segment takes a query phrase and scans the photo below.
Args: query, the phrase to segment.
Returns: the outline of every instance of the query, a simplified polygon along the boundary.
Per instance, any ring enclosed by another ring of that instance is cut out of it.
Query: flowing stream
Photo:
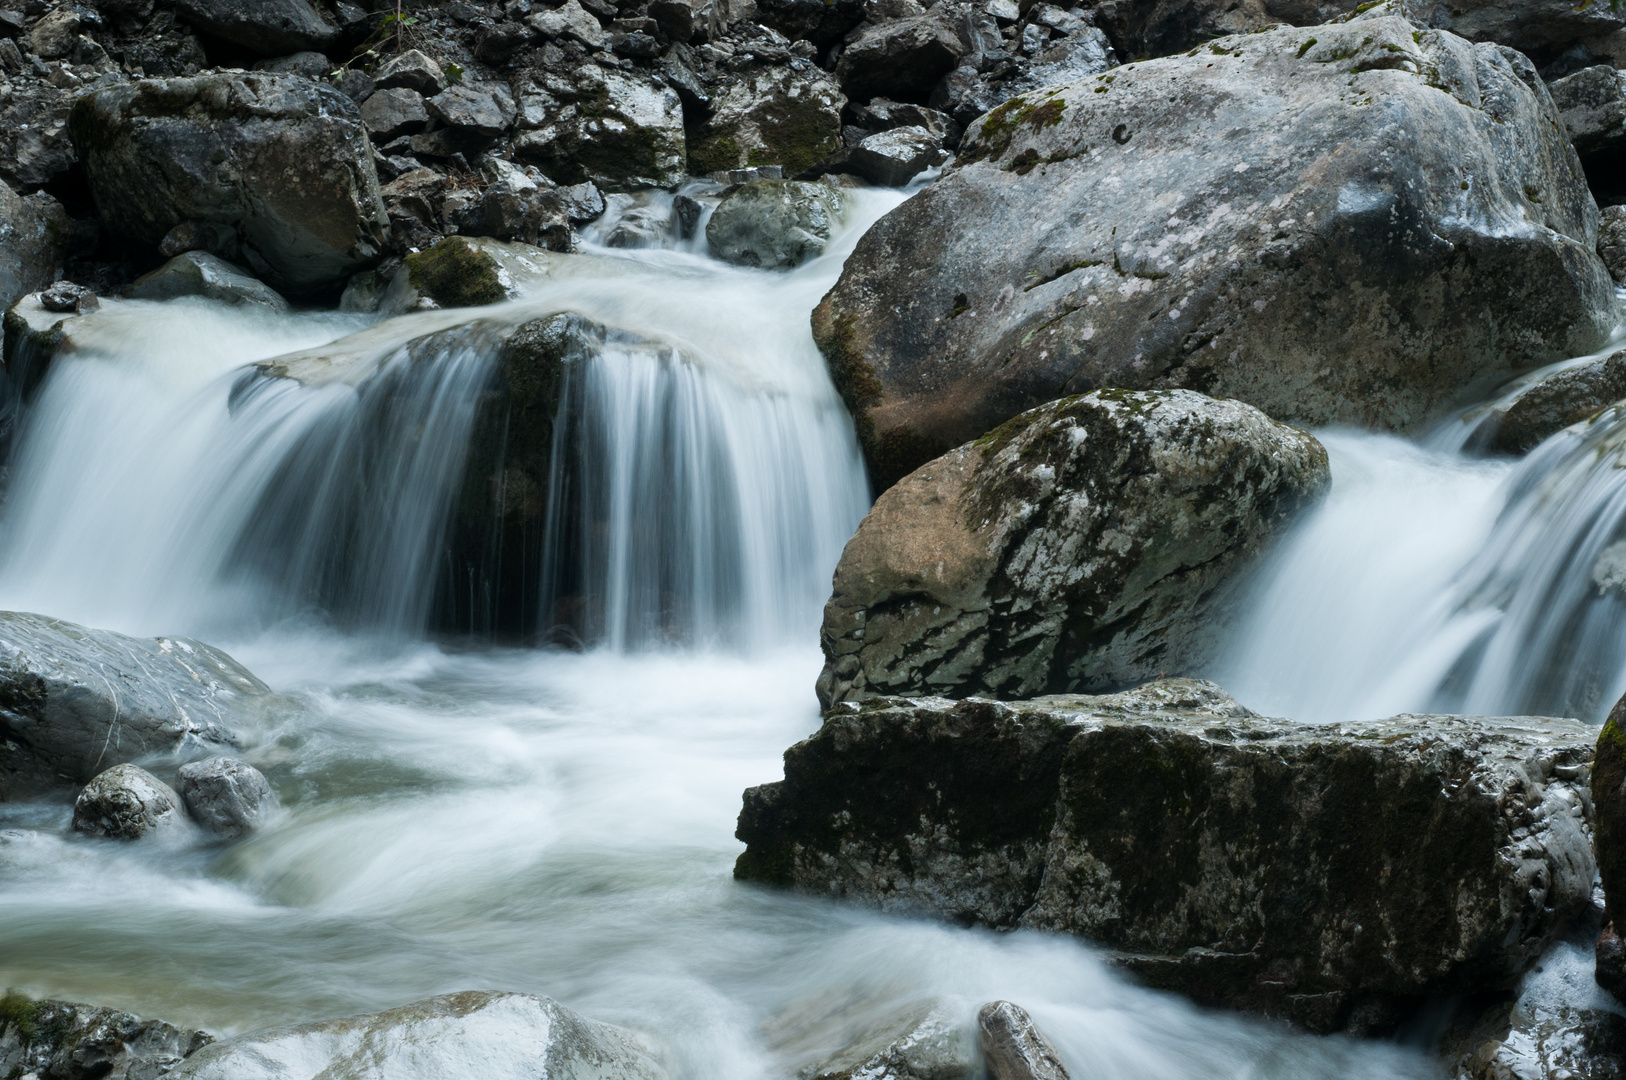
[[[606,347],[572,384],[600,464],[566,478],[599,506],[595,533],[575,543],[550,524],[549,551],[575,552],[602,608],[596,646],[581,652],[426,637],[437,552],[493,342],[463,316],[431,312],[353,348],[372,374],[310,383],[245,376],[245,365],[363,332],[366,316],[262,315],[200,303],[116,305],[50,374],[25,417],[0,530],[0,604],[134,633],[190,633],[226,647],[278,692],[245,723],[250,759],[270,776],[288,810],[276,827],[225,850],[197,838],[122,846],[75,837],[62,806],[0,805],[0,986],[122,1007],[223,1033],[386,1006],[467,987],[532,991],[653,1036],[679,1080],[781,1078],[892,1006],[939,994],[965,1009],[1002,996],[1028,1007],[1081,1079],[1435,1077],[1434,1060],[1407,1043],[1312,1037],[1133,986],[1087,944],[1064,937],[961,929],[735,884],[733,828],[743,788],[779,777],[782,750],[816,728],[816,627],[833,566],[868,500],[856,441],[809,334],[807,317],[863,228],[903,196],[869,192],[831,253],[784,276],[726,267],[691,249],[605,251],[592,272],[537,283],[523,300],[480,313],[487,326],[570,309],[639,335],[643,345]],[[1425,442],[1329,431],[1335,490],[1264,566],[1234,648],[1213,675],[1254,709],[1319,721],[1442,709],[1601,715],[1626,682],[1626,417],[1608,417],[1515,463],[1467,458],[1447,437]],[[1543,976],[1584,996],[1575,956]],[[441,331],[434,355],[414,354],[406,338]],[[662,625],[680,609],[681,641]]]

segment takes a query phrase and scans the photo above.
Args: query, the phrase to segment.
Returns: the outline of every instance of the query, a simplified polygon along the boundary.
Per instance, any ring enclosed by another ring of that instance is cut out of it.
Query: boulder
[[[1243,569],[1330,482],[1326,452],[1314,438],[1237,401],[1217,401],[1184,391],[1102,391],[1045,405],[913,472],[879,498],[842,553],[820,636],[827,660],[817,687],[823,704],[890,694],[1028,696],[1041,693],[1096,691],[1199,668],[1211,659],[1227,628],[1232,588]]]
[[[875,184],[897,187],[905,185],[922,171],[942,163],[949,156],[942,150],[940,137],[923,127],[899,127],[866,137],[850,152],[849,161],[854,171]]]
[[[29,51],[42,59],[59,59],[70,53],[84,25],[80,12],[70,5],[64,5],[51,11],[38,20],[28,33]]]
[[[410,49],[391,59],[381,66],[373,77],[373,85],[377,90],[407,89],[423,96],[433,96],[439,94],[446,86],[445,73],[438,63],[417,49]]]
[[[643,75],[585,63],[569,78],[545,75],[543,85],[522,97],[513,145],[516,160],[537,165],[550,177],[566,185],[589,181],[610,192],[673,186],[682,181],[686,149],[682,104],[675,91]]]
[[[944,146],[957,145],[964,128],[946,113],[919,105],[894,102],[884,98],[876,98],[865,104],[853,106],[851,111],[858,126],[872,132],[880,132],[897,128],[925,128]]]
[[[1603,409],[1626,398],[1626,349],[1604,357],[1564,368],[1530,384],[1509,401],[1499,402],[1489,418],[1495,427],[1484,444],[1491,453],[1522,455],[1561,430],[1591,417]]]
[[[930,11],[900,19],[884,21],[864,28],[843,49],[835,71],[843,93],[853,100],[863,101],[877,96],[924,105],[940,79],[954,69],[971,50],[953,16],[959,11],[956,5],[942,2]]]
[[[692,133],[688,146],[688,171],[703,175],[756,165],[780,165],[792,177],[841,149],[841,113],[847,101],[830,75],[801,59],[781,63],[752,63],[728,74],[711,92],[710,111]]]
[[[939,180],[868,230],[813,317],[814,333],[856,421],[875,482],[883,488],[915,467],[1042,401],[1099,387],[1190,387],[1253,404],[1280,420],[1412,430],[1523,369],[1599,349],[1616,321],[1613,285],[1595,250],[1599,218],[1549,96],[1527,61],[1512,52],[1420,28],[1380,7],[1348,23],[1217,40],[1192,54],[1131,65],[1065,87],[1015,97],[969,127],[956,161]]]
[[[307,50],[288,55],[260,61],[253,65],[253,70],[299,75],[308,79],[319,80],[325,79],[334,68],[334,63],[321,52]]]
[[[0,98],[0,179],[21,190],[34,190],[46,184],[74,164],[76,155],[68,129],[69,115],[78,91],[58,88],[42,81],[25,84],[11,83],[11,93]]]
[[[1616,926],[1626,925],[1626,696],[1614,705],[1597,739],[1591,787],[1596,813],[1596,844],[1599,875],[1604,892],[1607,919]]]
[[[264,775],[246,762],[233,757],[215,756],[181,766],[177,776],[181,797],[187,812],[196,822],[214,835],[227,839],[235,839],[255,831],[273,817],[280,808],[279,800]]]
[[[136,638],[27,613],[0,612],[0,736],[23,744],[56,774],[83,784],[109,766],[192,748],[222,748],[236,742],[227,722],[244,703],[268,691],[262,683],[227,654],[189,638]]]
[[[989,1080],[1069,1080],[1069,1074],[1059,1055],[1025,1010],[1007,1001],[996,1001],[984,1005],[978,1012],[978,1024],[982,1053]]]
[[[1626,283],[1626,206],[1617,205],[1602,208],[1598,244],[1598,252],[1615,282]]]
[[[1620,1001],[1626,1001],[1626,945],[1616,932],[1612,923],[1607,923],[1601,931],[1594,948],[1594,979],[1596,984]]]
[[[527,25],[543,37],[549,39],[570,38],[589,48],[602,48],[606,43],[605,34],[597,19],[586,11],[576,0],[567,0],[564,4],[549,10],[541,11],[528,17]]]
[[[829,185],[794,181],[757,179],[746,183],[723,199],[711,216],[706,227],[706,238],[713,256],[734,264],[772,269],[789,269],[823,252],[842,218],[845,208],[842,193]]]
[[[180,802],[173,790],[150,773],[132,764],[120,764],[97,775],[81,792],[75,802],[72,826],[77,832],[114,839],[135,840],[159,830],[175,826],[181,822]]]
[[[287,74],[224,72],[218,74],[117,85],[82,96],[73,107],[72,132],[104,224],[117,236],[155,246],[178,224],[192,220],[232,227],[241,238],[242,254],[250,269],[283,294],[300,297],[337,290],[349,275],[376,260],[385,246],[388,223],[364,126],[354,103],[334,88]]]
[[[400,136],[413,134],[425,130],[430,120],[422,95],[416,90],[400,87],[374,91],[360,106],[360,116],[372,138],[382,144]]]
[[[1607,37],[1626,27],[1626,12],[1609,3],[1595,2],[1579,4],[1561,0],[1452,0],[1440,3],[1430,11],[1428,4],[1420,5],[1432,21],[1469,40],[1509,46],[1544,66],[1557,59],[1562,52],[1575,43]]]
[[[865,1031],[835,1055],[797,1071],[801,1080],[965,1080],[974,1073],[971,1049],[962,1018],[946,1003],[937,999],[923,999],[900,1007],[871,1022]]]
[[[1590,917],[1593,874],[1587,777],[1594,728],[1575,719],[1408,716],[1359,723],[1321,724],[1258,717],[1208,682],[1160,680],[1116,696],[1047,696],[1019,703],[915,697],[836,707],[816,734],[786,751],[784,780],[747,790],[737,835],[746,842],[735,876],[895,910],[936,912],[957,922],[1080,934],[1116,950],[1117,962],[1153,986],[1187,993],[1202,1002],[1286,1016],[1317,1031],[1384,1029],[1425,996],[1507,990],[1575,920]]]
[[[182,19],[201,33],[223,40],[260,56],[279,56],[304,50],[326,50],[338,41],[338,29],[323,18],[316,7],[307,0],[176,0],[176,10]]]
[[[43,289],[57,279],[68,253],[67,241],[70,231],[67,214],[55,199],[43,192],[22,198],[5,183],[0,182],[0,306],[8,309],[25,295]]]
[[[132,299],[161,301],[182,297],[196,296],[235,306],[248,305],[283,313],[289,310],[288,302],[273,290],[241,269],[207,252],[194,250],[176,256],[157,269],[137,279],[126,294]]]
[[[479,139],[490,140],[502,134],[516,120],[516,110],[509,91],[499,84],[473,84],[461,82],[425,101],[427,112],[443,125],[459,134]]]
[[[864,6],[861,0],[757,0],[757,21],[792,40],[807,40],[820,50],[831,48],[862,22],[864,17]]]
[[[1587,68],[1549,84],[1548,88],[1571,141],[1584,162],[1591,155],[1626,150],[1626,74],[1607,64]]]
[[[516,993],[465,992],[440,996],[377,1013],[271,1029],[212,1044],[194,1054],[167,1075],[172,1080],[304,1080],[340,1076],[371,1080],[393,1077],[434,1077],[441,1080],[524,1080],[545,1075],[550,1080],[667,1080],[667,1076],[638,1038],[627,1031],[580,1016],[551,999]]]
[[[142,1020],[134,1015],[108,1008],[56,1000],[35,1000],[11,992],[0,997],[0,1077],[36,1076],[41,1080],[154,1080],[213,1040],[203,1031],[181,1029],[159,1020]]]

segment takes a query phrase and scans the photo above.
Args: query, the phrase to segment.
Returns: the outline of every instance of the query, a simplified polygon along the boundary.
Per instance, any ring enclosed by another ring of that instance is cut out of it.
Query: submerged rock
[[[266,692],[266,686],[224,652],[189,638],[136,638],[27,613],[0,611],[0,736],[22,744],[55,774],[83,784],[109,766],[193,747],[219,748],[236,742],[227,722],[241,703]]]
[[[392,1080],[398,1076],[458,1080],[667,1080],[667,1074],[632,1033],[580,1016],[551,999],[516,993],[465,992],[440,996],[377,1013],[271,1029],[216,1043],[194,1054],[168,1075],[175,1080],[313,1080],[342,1076],[356,1080]]]
[[[1058,1054],[1025,1010],[1007,1001],[997,1001],[985,1005],[977,1012],[982,1053],[989,1080],[1069,1080],[1069,1074]]]
[[[801,1080],[967,1080],[974,1071],[971,1049],[963,1021],[947,1003],[934,999],[926,999],[905,1005],[871,1022],[865,1031],[837,1054],[797,1072]]]
[[[157,269],[137,279],[127,293],[130,299],[163,300],[194,296],[234,305],[250,305],[278,312],[289,311],[288,302],[271,288],[232,264],[204,251],[188,251],[173,258]]]
[[[1563,429],[1592,417],[1608,406],[1626,398],[1626,349],[1601,358],[1555,372],[1533,383],[1509,403],[1496,409],[1494,432],[1490,436],[1485,448],[1495,453],[1523,454]]]
[[[841,191],[824,184],[784,180],[757,179],[746,183],[723,199],[711,215],[706,228],[706,239],[713,255],[729,263],[772,269],[788,269],[822,253],[840,223],[846,206]]]
[[[135,840],[155,831],[176,825],[181,820],[179,799],[173,790],[150,773],[132,764],[120,764],[98,775],[85,787],[76,800],[72,824],[75,831],[114,839]]]
[[[1531,367],[1599,349],[1616,321],[1612,281],[1595,252],[1599,217],[1549,96],[1524,57],[1412,24],[1379,8],[1345,24],[1270,31],[1211,42],[1190,54],[1130,65],[1063,87],[1020,95],[968,127],[958,158],[943,177],[870,228],[812,319],[816,337],[855,419],[877,485],[883,488],[937,455],[1046,400],[1099,387],[1188,387],[1253,404],[1279,420],[1412,429],[1441,414],[1461,397]]]
[[[41,1080],[154,1080],[213,1040],[206,1032],[182,1029],[159,1020],[145,1020],[114,1009],[55,1000],[35,1000],[11,992],[0,997],[0,1077],[36,1077]]]
[[[820,635],[827,662],[817,687],[823,704],[884,694],[1021,697],[1039,693],[1101,690],[1197,668],[1211,656],[1227,625],[1228,583],[1329,481],[1326,452],[1314,438],[1237,401],[1215,401],[1190,391],[1103,391],[1041,407],[917,470],[881,496],[842,553]]]
[[[264,775],[248,763],[236,758],[216,756],[181,766],[177,776],[181,798],[189,815],[209,832],[226,839],[235,839],[256,830],[280,809],[279,800]]]
[[[1200,1001],[1286,1016],[1316,1030],[1382,1028],[1416,997],[1509,989],[1572,921],[1590,914],[1593,873],[1586,780],[1594,729],[1578,720],[1403,716],[1364,723],[1314,724],[1257,717],[1210,683],[1162,679],[1117,696],[1049,696],[1019,703],[897,698],[832,709],[819,732],[785,753],[785,780],[748,790],[737,833],[746,843],[735,876],[898,910],[930,911],[961,922],[1077,933],[1119,950],[1118,961],[1156,987],[1184,991]]]

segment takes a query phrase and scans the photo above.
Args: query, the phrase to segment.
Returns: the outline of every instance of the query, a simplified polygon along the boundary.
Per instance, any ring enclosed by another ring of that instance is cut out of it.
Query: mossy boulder
[[[590,181],[611,192],[674,186],[682,181],[687,150],[682,104],[675,90],[630,73],[586,63],[568,78],[555,74],[544,76],[545,88],[522,99],[520,127],[513,140],[516,159],[539,166],[553,180],[567,185]]]
[[[1597,739],[1595,760],[1592,772],[1592,792],[1597,815],[1596,842],[1600,878],[1604,890],[1607,916],[1618,927],[1626,926],[1626,696],[1613,707]]]
[[[846,204],[841,190],[824,184],[789,180],[759,179],[748,182],[726,196],[713,212],[706,227],[707,243],[713,255],[727,262],[767,269],[790,269],[823,252],[841,222]]]
[[[804,61],[781,64],[753,64],[728,75],[723,85],[713,91],[709,115],[689,131],[688,171],[698,176],[757,165],[780,165],[788,177],[799,173],[841,149],[841,114],[847,100],[831,76]]]
[[[1245,567],[1330,482],[1326,452],[1314,438],[1239,402],[1210,400],[1192,391],[1103,391],[1042,406],[918,469],[881,496],[842,553],[820,636],[827,660],[817,688],[824,705],[879,695],[927,693],[955,697],[978,694],[1006,698],[1118,688],[1164,673],[1187,674],[1209,660],[1227,625],[1232,587]]]
[[[414,290],[440,307],[453,308],[489,305],[509,298],[510,292],[502,280],[502,269],[496,259],[461,237],[446,237],[426,250],[408,255],[405,260],[407,279]]]
[[[42,1080],[84,1080],[90,1076],[110,1080],[145,1080],[162,1075],[213,1040],[203,1031],[182,1029],[158,1020],[147,1020],[113,1009],[64,1001],[34,999],[9,991],[0,996],[0,1078],[32,1076]]]

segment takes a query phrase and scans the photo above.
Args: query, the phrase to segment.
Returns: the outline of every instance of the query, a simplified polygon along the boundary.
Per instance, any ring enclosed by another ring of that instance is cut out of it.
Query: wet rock
[[[330,86],[282,74],[224,73],[183,79],[147,80],[88,93],[73,106],[72,129],[102,220],[112,233],[135,242],[156,246],[173,227],[185,221],[208,222],[236,229],[248,267],[278,291],[296,298],[336,290],[353,273],[376,260],[384,248],[389,220],[379,192],[369,141],[355,104]]]
[[[952,19],[953,5],[940,4],[934,10],[910,17],[886,21],[867,28],[845,46],[835,70],[842,90],[852,100],[866,100],[877,96],[907,102],[924,104],[939,80],[954,69],[971,48]]]
[[[360,116],[373,140],[379,143],[387,142],[400,136],[414,134],[425,129],[430,120],[422,95],[415,90],[404,88],[392,88],[375,91],[360,106]]]
[[[1230,590],[1239,573],[1330,482],[1325,451],[1314,438],[1237,401],[1216,401],[1190,391],[1103,391],[1042,406],[919,469],[882,495],[843,551],[820,635],[827,660],[817,688],[824,705],[882,694],[991,695],[1008,699],[1042,693],[1096,691],[1199,668],[1211,658],[1228,622]]]
[[[30,52],[43,59],[55,59],[63,57],[71,51],[83,25],[80,13],[73,6],[65,5],[53,10],[38,21],[30,31],[28,37]]]
[[[520,169],[510,165],[480,194],[478,208],[462,231],[470,235],[486,236],[538,245],[557,251],[571,251],[575,247],[573,226],[582,222],[584,210],[578,207],[574,188],[562,194],[534,167]],[[597,195],[597,189],[590,184],[580,186]],[[598,206],[602,213],[603,200],[599,195]],[[598,216],[593,212],[585,220]]]
[[[43,293],[35,293],[24,297],[8,309],[4,317],[4,357],[6,376],[12,387],[26,400],[34,395],[57,355],[75,351],[74,331],[81,318],[79,313],[52,312],[43,305]]]
[[[75,152],[67,126],[76,91],[57,88],[47,83],[36,82],[23,86],[13,84],[11,95],[0,96],[0,178],[19,189],[30,190],[46,184],[75,163]]]
[[[877,98],[851,109],[856,121],[863,129],[873,132],[909,127],[926,129],[944,146],[957,145],[962,133],[962,126],[946,113],[919,105],[894,102],[884,98]]]
[[[460,83],[425,101],[429,113],[447,127],[478,137],[489,139],[502,134],[515,121],[515,108],[507,88],[496,85],[471,85]]]
[[[1572,149],[1559,135],[1558,117],[1532,68],[1517,54],[1418,27],[1379,8],[1348,23],[1305,30],[1281,29],[1206,44],[1200,52],[1125,67],[1063,88],[1017,97],[972,125],[945,176],[871,227],[813,317],[815,335],[857,423],[875,481],[882,485],[1040,401],[1093,387],[1191,387],[1251,403],[1280,420],[1412,429],[1520,370],[1599,349],[1615,319],[1612,281],[1595,253],[1598,219]],[[1403,186],[1372,185],[1373,174],[1408,176]],[[1530,220],[1541,228],[1506,228],[1498,222]],[[1044,207],[1074,207],[1060,219]]]
[[[1626,206],[1608,206],[1602,209],[1597,249],[1612,277],[1617,283],[1626,282]]]
[[[935,999],[926,999],[906,1005],[876,1020],[837,1055],[798,1071],[803,1080],[964,1080],[973,1073],[972,1055],[964,1025],[949,1004]]]
[[[0,304],[8,309],[25,295],[44,288],[57,279],[68,253],[67,241],[70,230],[66,213],[54,198],[42,193],[27,197],[20,196],[4,183],[0,181]]]
[[[520,1080],[543,1075],[552,1080],[666,1080],[667,1076],[634,1034],[581,1016],[550,999],[515,993],[464,992],[437,997],[377,1013],[276,1028],[205,1046],[168,1075],[175,1080],[240,1080],[250,1074],[258,1080],[307,1080],[338,1075],[450,1077],[479,1076],[488,1080]]]
[[[266,692],[266,686],[224,652],[189,638],[136,638],[27,613],[0,612],[0,688],[7,704],[0,716],[0,736],[25,745],[55,773],[82,784],[112,765],[198,747],[219,748],[236,742],[228,724],[233,714],[249,700]]]
[[[1343,0],[1326,3],[1296,3],[1292,0],[1158,0],[1148,3],[1131,0],[1105,0],[1090,10],[1095,23],[1104,31],[1125,60],[1141,60],[1180,53],[1222,36],[1251,33],[1282,22],[1298,25],[1313,25],[1332,21],[1334,17],[1352,10],[1356,5]]]
[[[752,63],[722,78],[712,92],[710,113],[692,134],[688,149],[689,172],[703,176],[762,163],[778,164],[791,177],[841,149],[841,112],[847,102],[833,78],[815,66],[800,60],[773,64]]]
[[[231,226],[213,222],[185,221],[170,230],[158,244],[159,254],[169,258],[192,251],[205,251],[227,260],[241,257],[241,242],[236,230]]]
[[[1619,1001],[1626,1001],[1626,946],[1616,932],[1611,922],[1601,930],[1595,945],[1594,956],[1595,965],[1594,974],[1595,982]]]
[[[178,772],[178,787],[187,813],[202,827],[219,837],[234,839],[255,831],[269,820],[280,808],[280,802],[264,775],[248,763],[236,758],[217,756],[186,764]]]
[[[1562,1078],[1566,1080],[1619,1080],[1626,1075],[1626,1017],[1600,1009],[1534,1008],[1522,1002],[1512,1010],[1510,1027],[1501,1038],[1484,1042],[1458,1061],[1456,1075],[1463,1080],[1524,1080],[1528,1078]]]
[[[849,156],[850,165],[858,174],[875,184],[897,187],[905,185],[922,171],[942,163],[949,156],[942,150],[940,138],[923,127],[900,127],[869,136],[853,148]]]
[[[1024,1009],[1007,1001],[996,1001],[984,1005],[978,1012],[978,1023],[982,1053],[989,1080],[1069,1080],[1069,1074],[1055,1050]]]
[[[610,192],[672,186],[682,181],[686,149],[682,104],[675,91],[640,74],[585,64],[568,81],[554,76],[530,95],[522,97],[520,118],[513,142],[516,159],[539,166],[550,177],[566,185],[589,181]]]
[[[114,839],[135,840],[161,829],[180,823],[179,800],[171,788],[146,771],[132,764],[120,764],[98,775],[82,790],[75,803],[73,826],[75,831]]]
[[[1626,74],[1611,66],[1599,65],[1590,67],[1549,84],[1548,88],[1572,143],[1583,158],[1589,155],[1626,149]]]
[[[202,33],[221,39],[261,56],[277,56],[304,50],[324,50],[334,45],[338,37],[337,28],[323,18],[309,0],[176,0],[176,9],[181,18]]]
[[[1614,705],[1597,739],[1591,789],[1596,811],[1596,846],[1600,880],[1604,891],[1607,919],[1616,926],[1626,925],[1626,697]]]
[[[212,1040],[206,1032],[182,1029],[158,1020],[143,1020],[131,1014],[107,1008],[55,1000],[34,1000],[11,992],[0,997],[0,1077],[36,1077],[40,1080],[155,1080]]]
[[[50,288],[41,292],[39,296],[40,306],[48,312],[82,314],[99,309],[100,304],[94,292],[89,288],[64,280],[55,282]]]
[[[380,193],[390,224],[392,246],[399,252],[430,246],[440,232],[440,208],[450,185],[445,175],[426,168],[416,168],[404,173],[382,187]]]
[[[863,21],[865,5],[858,0],[757,0],[757,22],[773,29],[791,40],[807,40],[820,50],[828,49],[838,43]]]
[[[444,71],[438,63],[417,49],[410,49],[393,58],[380,67],[372,78],[377,90],[406,89],[423,96],[433,96],[439,94],[446,86]]]
[[[568,0],[563,4],[549,11],[539,12],[528,17],[527,24],[544,38],[552,39],[566,37],[573,39],[588,47],[597,48],[605,45],[606,39],[598,20],[582,8],[576,0]]]
[[[1076,933],[1118,950],[1118,962],[1153,986],[1185,992],[1200,1001],[1285,1016],[1317,1030],[1380,1029],[1419,996],[1510,989],[1560,933],[1590,912],[1593,873],[1586,778],[1593,728],[1579,721],[1541,718],[1402,717],[1331,726],[1257,717],[1209,683],[1162,679],[1117,696],[1049,696],[1019,703],[933,698],[893,699],[832,709],[819,732],[786,752],[785,780],[748,790],[737,834],[747,843],[735,875],[894,910],[935,911],[955,921]]]
[[[1526,453],[1557,432],[1589,418],[1608,406],[1626,398],[1626,349],[1601,358],[1563,369],[1534,382],[1507,405],[1498,408],[1494,431],[1485,446],[1490,452],[1519,455]]]
[[[137,279],[126,294],[132,299],[159,301],[194,296],[232,305],[251,305],[279,312],[289,311],[289,303],[271,288],[225,260],[203,251],[190,251],[174,257],[159,268]]]
[[[375,92],[375,82],[364,72],[354,68],[346,68],[333,80],[333,85],[353,101],[362,104]]]
[[[845,210],[841,192],[827,185],[785,180],[752,180],[723,199],[713,213],[706,227],[707,242],[714,256],[730,263],[773,269],[792,268],[824,251]]]
[[[403,271],[418,294],[433,302],[430,306],[448,308],[482,306],[508,299],[513,295],[502,267],[493,256],[463,238],[447,237],[425,251],[407,255]]]

